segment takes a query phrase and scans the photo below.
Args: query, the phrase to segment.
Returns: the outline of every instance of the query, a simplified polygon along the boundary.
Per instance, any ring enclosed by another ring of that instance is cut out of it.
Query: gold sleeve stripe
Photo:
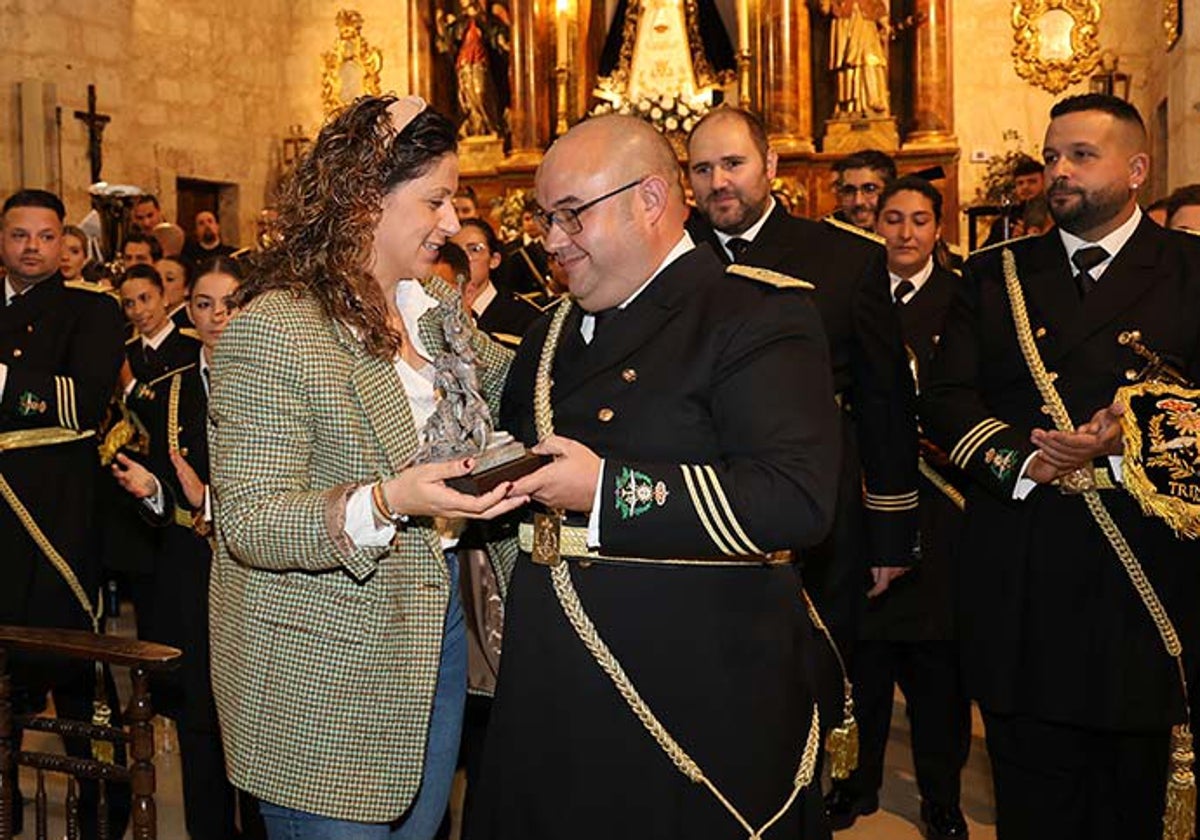
[[[58,419],[58,425],[65,428],[70,428],[67,414],[65,408],[65,400],[62,377],[55,376],[54,379],[56,402],[56,408]]]
[[[1008,425],[993,417],[987,418],[976,425],[961,438],[950,453],[950,460],[961,468],[965,468],[966,464],[979,446],[988,438],[1003,429],[1008,428]]]
[[[741,526],[731,507],[715,472],[710,465],[703,465],[703,471],[711,485],[730,526],[741,540],[743,545],[748,549],[750,554],[765,554],[749,538]]]
[[[690,497],[699,519],[711,539],[720,551],[728,555],[735,554],[722,539],[715,529],[708,517],[707,509],[702,503],[688,465],[681,465],[681,471]]]
[[[881,512],[900,512],[917,509],[919,502],[919,491],[913,491],[909,493],[890,495],[880,495],[869,493],[865,493],[864,505],[865,509]]]
[[[684,468],[691,471],[693,481],[698,489],[698,495],[705,507],[704,512],[705,517],[721,535],[726,546],[725,551],[732,556],[745,553],[722,518],[716,505],[711,491],[699,466],[688,465]]]

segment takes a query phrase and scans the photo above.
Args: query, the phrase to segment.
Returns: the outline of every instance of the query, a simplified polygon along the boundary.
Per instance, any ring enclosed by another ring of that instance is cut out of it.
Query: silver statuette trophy
[[[455,293],[439,303],[438,311],[446,346],[436,354],[434,360],[434,388],[438,398],[436,408],[421,432],[422,441],[415,458],[416,464],[474,458],[477,463],[470,474],[446,481],[453,489],[473,495],[486,493],[502,482],[514,480],[533,471],[551,459],[533,454],[507,432],[495,430],[488,406],[480,390],[476,368],[477,358],[470,342],[472,330],[462,303],[460,278]]]

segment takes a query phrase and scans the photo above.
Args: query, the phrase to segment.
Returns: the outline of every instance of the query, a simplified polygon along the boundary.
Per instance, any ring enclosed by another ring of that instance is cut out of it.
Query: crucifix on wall
[[[87,89],[88,93],[88,111],[75,110],[74,117],[84,122],[88,130],[88,152],[91,174],[91,184],[101,181],[102,157],[102,137],[104,128],[111,121],[111,116],[98,113],[96,109],[96,90],[94,84],[89,84]]]

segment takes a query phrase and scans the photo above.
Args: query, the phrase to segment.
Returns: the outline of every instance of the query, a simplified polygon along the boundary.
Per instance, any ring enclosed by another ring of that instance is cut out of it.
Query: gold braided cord
[[[809,730],[793,782],[791,794],[778,812],[757,831],[705,775],[699,766],[670,734],[639,693],[620,663],[600,635],[581,603],[570,576],[568,565],[560,561],[550,569],[552,583],[558,600],[577,635],[601,668],[608,676],[630,709],[683,775],[693,782],[703,784],[737,821],[747,833],[748,840],[761,840],[763,834],[786,814],[803,788],[810,784],[814,777],[820,741],[820,723],[818,707],[814,703]],[[559,307],[551,321],[538,364],[534,396],[535,427],[540,441],[554,434],[553,421],[551,369],[566,318],[573,304],[568,298]]]
[[[182,377],[178,375],[172,379],[168,401],[167,433],[168,451],[172,453],[179,453],[179,435],[180,431],[179,420],[179,408]]]
[[[1177,658],[1182,654],[1182,646],[1175,628],[1127,541],[1095,490],[1086,490],[1082,494],[1093,517],[1119,558],[1137,593],[1151,616],[1169,654]],[[1004,275],[1019,344],[1032,376],[1053,421],[1060,431],[1071,432],[1076,428],[1038,352],[1029,321],[1023,293],[1016,270],[1016,262],[1011,250],[1006,249],[1002,255]]]
[[[960,511],[965,510],[965,498],[962,493],[930,466],[923,457],[918,459],[918,467],[921,474],[937,489],[951,501]]]
[[[1171,728],[1171,750],[1168,760],[1169,770],[1163,824],[1163,840],[1191,840],[1195,835],[1196,791],[1194,768],[1195,759],[1189,723],[1191,716],[1189,693],[1182,656],[1182,646],[1174,626],[1129,544],[1108,511],[1095,488],[1083,488],[1082,494],[1092,516],[1119,559],[1138,595],[1151,617],[1168,653],[1174,660],[1178,670],[1185,711],[1185,722]],[[1060,431],[1074,431],[1074,424],[1054,384],[1054,376],[1046,371],[1032,333],[1023,293],[1017,273],[1015,256],[1007,247],[1002,254],[1004,277],[1020,348],[1048,412]]]
[[[53,566],[65,582],[91,622],[94,634],[99,632],[100,609],[93,609],[76,575],[67,562],[51,543],[9,484],[4,476],[0,473],[0,493],[8,504],[31,538]]]

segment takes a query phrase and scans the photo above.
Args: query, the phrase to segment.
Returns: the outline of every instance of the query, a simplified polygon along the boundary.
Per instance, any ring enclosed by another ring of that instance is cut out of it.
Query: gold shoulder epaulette
[[[255,250],[250,247],[244,247],[230,254],[230,259],[237,260],[246,255],[253,252]]]
[[[1041,234],[1027,234],[1005,240],[978,248],[970,253],[973,256],[999,248],[1011,245],[1012,243],[1035,237]]]
[[[146,386],[151,387],[178,374],[195,367],[197,363],[193,363],[171,370],[146,383]]]
[[[852,233],[881,245],[885,243],[885,239],[881,236],[871,231],[866,230],[847,222],[841,220],[832,215],[828,215],[824,219],[825,222],[835,227],[847,232]]]
[[[781,273],[755,266],[734,263],[727,266],[726,273],[751,279],[771,286],[775,288],[787,288],[812,290],[816,288],[812,283]]]
[[[180,334],[193,338],[197,340],[201,340],[201,336],[195,328],[191,327],[183,327],[179,329]]]
[[[515,347],[519,346],[522,340],[521,336],[505,333],[494,332],[488,334],[492,339],[501,344],[510,347]]]
[[[964,255],[964,250],[956,244],[943,241],[949,253],[962,258]]]
[[[98,284],[93,284],[83,280],[63,281],[64,288],[68,288],[95,293],[104,294],[108,293],[109,289],[103,287]]]
[[[125,341],[125,345],[128,346],[137,342],[140,338],[140,334],[135,332],[132,336]]]

